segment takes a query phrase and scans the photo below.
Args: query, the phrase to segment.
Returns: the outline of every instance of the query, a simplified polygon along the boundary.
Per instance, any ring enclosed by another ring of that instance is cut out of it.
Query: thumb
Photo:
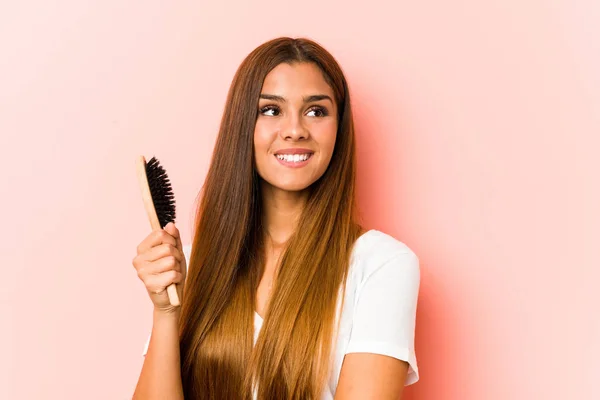
[[[169,222],[164,228],[165,231],[175,238],[176,242],[176,247],[181,251],[183,251],[179,231],[175,225],[174,222]]]
[[[175,225],[174,222],[169,222],[164,228],[164,230],[172,236],[177,239],[179,237],[179,233],[178,230]]]

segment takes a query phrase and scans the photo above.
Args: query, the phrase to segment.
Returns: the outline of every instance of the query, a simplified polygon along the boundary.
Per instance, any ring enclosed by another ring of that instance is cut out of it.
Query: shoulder
[[[396,276],[400,275],[406,278],[418,281],[420,276],[419,263],[419,259],[415,252],[405,243],[388,234],[374,229],[362,234],[357,240],[353,248],[352,273],[359,282],[367,279],[375,273],[386,273]]]

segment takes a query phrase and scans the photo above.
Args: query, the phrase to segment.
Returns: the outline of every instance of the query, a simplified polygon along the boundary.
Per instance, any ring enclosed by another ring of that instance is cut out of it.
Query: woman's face
[[[258,106],[259,112],[254,131],[254,150],[257,172],[266,183],[274,188],[286,191],[299,191],[305,189],[321,177],[327,169],[333,153],[338,125],[336,106],[333,92],[323,77],[321,70],[314,63],[297,63],[291,64],[282,63],[273,69],[266,77],[263,84]]]

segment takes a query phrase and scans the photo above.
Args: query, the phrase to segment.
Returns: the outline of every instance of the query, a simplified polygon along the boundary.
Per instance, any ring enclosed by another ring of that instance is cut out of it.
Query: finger
[[[172,255],[153,262],[146,262],[142,263],[140,267],[136,267],[138,277],[145,282],[150,276],[155,275],[159,275],[165,272],[172,271],[182,272],[181,263],[175,259]]]
[[[179,271],[170,271],[164,272],[158,275],[153,275],[148,277],[146,282],[145,282],[147,290],[153,293],[158,294],[166,290],[167,287],[173,283],[178,283],[182,281],[182,275]]]
[[[187,273],[187,260],[185,259],[185,255],[183,251],[183,247],[180,233],[174,222],[170,222],[165,226],[165,230],[171,234],[176,240],[178,250],[182,253],[182,260],[180,260],[181,266],[179,270],[182,274],[182,281],[185,282]],[[179,285],[179,294],[181,299],[183,296],[182,289],[183,291],[183,285]]]
[[[174,223],[170,222],[165,226],[165,230],[171,234],[176,240],[176,246],[183,255],[183,247],[180,233],[178,229]],[[184,260],[185,262],[185,257]]]
[[[180,236],[179,230],[178,229],[175,225],[174,222],[169,222],[164,228],[165,232],[166,231],[177,240]]]
[[[148,267],[148,272],[154,274],[159,274],[168,271],[172,270],[176,271],[181,272],[181,268],[180,263],[175,257],[171,256],[166,257],[151,263],[149,269]]]
[[[145,253],[136,255],[132,260],[132,264],[137,271],[138,269],[138,275],[145,273],[141,270],[147,270],[149,266],[152,270],[152,264],[155,262],[164,258],[173,257],[177,262],[178,266],[185,261],[184,255],[175,247],[170,244],[162,244],[152,248]]]
[[[185,259],[185,255],[184,253],[184,258],[180,263],[181,268],[180,271],[182,273],[184,282],[186,281],[187,271],[188,266],[187,265],[187,260]]]
[[[161,244],[170,244],[176,247],[177,245],[177,241],[173,236],[163,229],[156,229],[151,232],[146,238],[144,238],[137,248],[137,254],[142,254],[148,251],[152,248]]]
[[[183,253],[176,247],[171,244],[161,244],[154,247],[142,255],[144,261],[148,261],[152,262],[158,260],[162,258],[171,256],[176,258],[179,263],[184,259]]]
[[[177,244],[177,248],[182,252],[183,255],[183,247],[181,239],[182,238],[178,235],[176,239]]]
[[[171,234],[176,240],[177,245],[177,249],[181,252],[182,257],[183,258],[179,260],[182,264],[182,268],[183,278],[185,280],[186,273],[187,267],[187,260],[185,259],[185,255],[183,251],[183,247],[180,233],[174,222],[170,222],[165,226],[165,230]]]

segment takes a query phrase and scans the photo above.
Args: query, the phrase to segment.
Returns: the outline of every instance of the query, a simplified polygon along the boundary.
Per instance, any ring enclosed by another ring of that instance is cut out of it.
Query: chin
[[[284,182],[275,180],[271,181],[266,181],[272,188],[284,191],[293,192],[297,192],[305,190],[309,188],[312,183],[311,182],[291,181]]]
[[[310,185],[302,184],[288,184],[282,185],[284,184],[279,184],[277,185],[272,185],[276,188],[283,191],[294,192],[299,192],[305,190],[306,188],[307,190]]]

